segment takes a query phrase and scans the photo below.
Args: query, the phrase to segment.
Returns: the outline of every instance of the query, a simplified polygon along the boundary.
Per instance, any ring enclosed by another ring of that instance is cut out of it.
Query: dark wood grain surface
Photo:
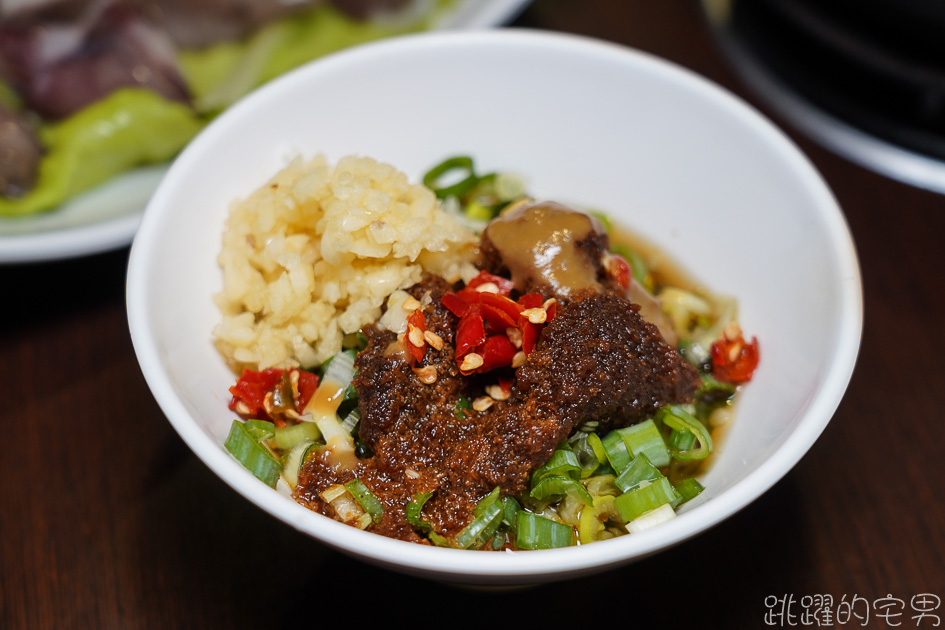
[[[497,592],[432,583],[376,569],[330,550],[263,513],[226,486],[189,451],[158,409],[138,369],[126,325],[124,282],[127,249],[73,261],[0,267],[0,380],[3,445],[0,454],[0,629],[81,629],[309,627],[330,619],[366,626],[403,619],[406,626],[433,627],[463,619],[490,625],[559,619],[588,626],[761,628],[776,596],[794,616],[774,620],[801,625],[802,598],[829,594],[835,605],[856,600],[860,617],[871,607],[869,621],[852,616],[847,627],[932,627],[945,621],[945,605],[916,620],[917,596],[945,599],[945,331],[945,197],[904,185],[867,171],[818,147],[785,126],[824,176],[845,211],[861,259],[865,298],[865,326],[860,357],[847,393],[826,431],[795,469],[759,500],[703,535],[653,557],[604,574],[522,590]],[[515,25],[587,34],[643,49],[693,69],[755,102],[715,48],[694,0],[536,0]],[[888,594],[902,617],[876,616]]]

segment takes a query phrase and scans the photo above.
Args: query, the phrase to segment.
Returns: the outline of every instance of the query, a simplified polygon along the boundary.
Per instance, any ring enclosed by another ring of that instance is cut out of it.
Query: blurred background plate
[[[21,217],[0,217],[0,265],[65,259],[108,251],[129,245],[138,227],[144,207],[167,169],[166,164],[139,169],[123,174],[77,197],[53,211]],[[513,19],[528,4],[528,0],[461,0],[436,20],[434,30],[470,30],[499,26]]]
[[[945,194],[945,37],[945,3],[927,0],[705,0],[701,2],[718,44],[749,89],[780,118],[826,148],[870,170],[917,187]]]

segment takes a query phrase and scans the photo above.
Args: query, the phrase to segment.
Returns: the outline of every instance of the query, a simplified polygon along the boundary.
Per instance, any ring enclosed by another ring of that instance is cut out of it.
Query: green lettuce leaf
[[[168,161],[206,124],[188,105],[170,101],[152,91],[139,88],[120,89],[66,119],[40,128],[40,138],[46,152],[40,163],[37,185],[23,197],[13,199],[0,197],[0,215],[10,216],[30,214],[56,207],[72,197],[120,173],[140,165]]]
[[[197,109],[204,112],[215,112],[231,104],[256,87],[309,61],[349,47],[381,39],[428,29],[432,23],[433,15],[395,22],[359,22],[329,6],[321,6],[311,11],[267,25],[243,42],[226,42],[201,50],[182,51],[179,58],[182,71],[192,91]],[[449,3],[441,2],[441,8]]]
[[[72,197],[135,167],[164,162],[173,158],[212,117],[250,91],[277,76],[312,59],[358,44],[430,28],[433,15],[405,21],[357,22],[327,5],[303,14],[272,23],[244,41],[220,44],[201,50],[179,52],[181,70],[193,96],[194,108],[170,101],[151,91],[133,88],[119,90],[62,121],[42,126],[39,134],[45,150],[35,188],[21,198],[0,198],[0,216],[19,216],[54,209]],[[438,10],[449,4],[448,0],[438,0]]]

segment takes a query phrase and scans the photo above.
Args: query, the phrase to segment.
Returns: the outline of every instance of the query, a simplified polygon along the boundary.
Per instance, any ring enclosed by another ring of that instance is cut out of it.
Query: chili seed
[[[522,315],[526,317],[530,323],[537,324],[541,324],[545,322],[547,318],[547,313],[544,308],[536,308],[526,309],[522,311]]]
[[[423,332],[423,336],[427,343],[437,351],[442,350],[444,343],[442,338],[434,332],[428,330]]]
[[[526,363],[527,357],[523,351],[519,351],[512,357],[511,367],[516,368],[520,367]]]
[[[493,400],[499,401],[503,401],[509,399],[510,393],[497,384],[486,386],[486,391]]]
[[[246,416],[252,414],[252,410],[243,400],[238,400],[235,406],[235,410],[238,414]]]
[[[421,347],[425,345],[424,334],[422,330],[411,324],[408,327],[408,333],[407,338],[409,339],[410,343],[417,347]]]
[[[469,353],[463,357],[463,360],[460,366],[460,369],[465,372],[470,372],[482,366],[484,362],[484,360],[482,356],[476,353]]]
[[[472,403],[472,408],[476,411],[482,412],[487,410],[494,404],[494,400],[488,396],[483,396],[475,399]]]
[[[293,401],[295,405],[298,405],[300,395],[299,391],[299,387],[300,372],[294,369],[289,372],[289,379],[292,392]]]
[[[415,311],[421,307],[421,302],[411,296],[402,303],[402,308],[406,311]]]
[[[419,368],[414,368],[414,372],[422,383],[429,384],[436,382],[438,376],[436,368],[430,365]]]
[[[737,321],[731,321],[724,327],[722,333],[725,338],[731,341],[738,339],[743,334]]]
[[[497,294],[499,293],[499,289],[498,285],[492,282],[486,282],[475,287],[475,291],[479,292]]]
[[[519,328],[515,327],[508,327],[505,332],[510,342],[516,349],[521,349],[523,341],[522,332]]]

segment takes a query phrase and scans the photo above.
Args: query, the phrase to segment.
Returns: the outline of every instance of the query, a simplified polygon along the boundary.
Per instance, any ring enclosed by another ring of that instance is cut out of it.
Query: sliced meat
[[[38,173],[38,166],[42,153],[41,145],[33,129],[22,116],[0,106],[0,196],[11,198],[19,197],[31,190],[35,184]]]
[[[0,71],[23,98],[29,108],[47,118],[58,119],[69,115],[122,87],[141,87],[151,89],[172,100],[189,102],[188,88],[177,67],[175,47],[165,32],[148,19],[142,10],[131,1],[91,2],[78,18],[63,20],[53,17],[19,16],[0,25]]]

